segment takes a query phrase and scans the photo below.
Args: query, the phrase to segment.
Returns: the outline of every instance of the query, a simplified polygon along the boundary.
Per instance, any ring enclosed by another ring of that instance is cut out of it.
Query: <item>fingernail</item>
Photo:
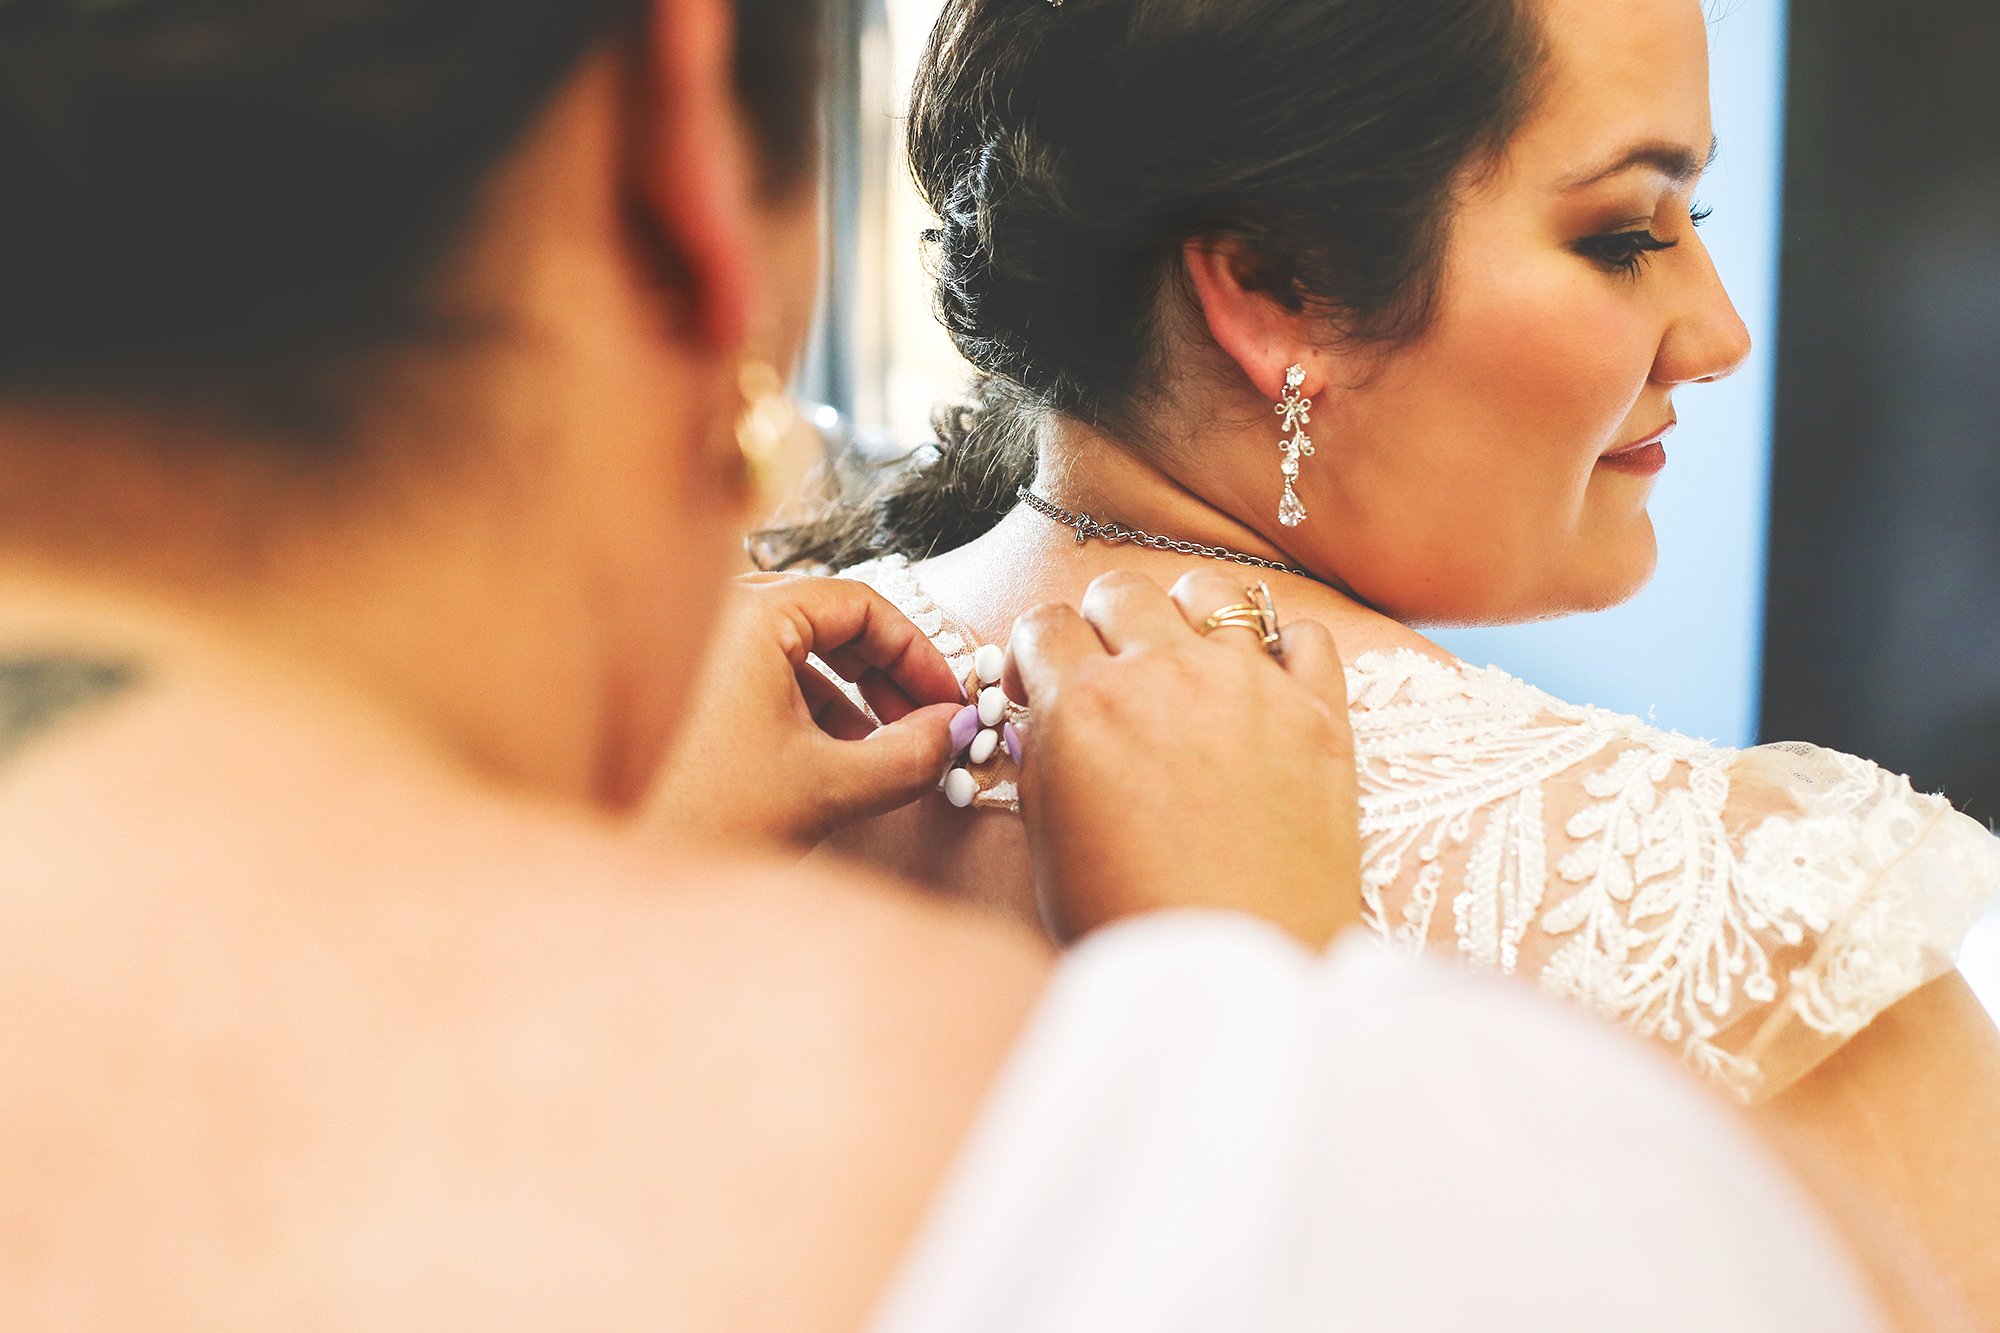
[[[1014,724],[1010,722],[1003,725],[1003,742],[1008,753],[1017,766],[1021,765],[1023,758],[1023,750],[1022,739]]]
[[[980,711],[976,705],[968,705],[957,713],[950,726],[950,738],[954,754],[965,750],[981,728]]]

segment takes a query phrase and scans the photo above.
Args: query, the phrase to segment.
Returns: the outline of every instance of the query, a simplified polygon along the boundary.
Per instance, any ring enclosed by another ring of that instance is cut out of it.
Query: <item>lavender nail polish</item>
[[[955,716],[950,726],[950,740],[954,754],[964,751],[970,744],[981,728],[980,714],[977,705],[968,705]]]

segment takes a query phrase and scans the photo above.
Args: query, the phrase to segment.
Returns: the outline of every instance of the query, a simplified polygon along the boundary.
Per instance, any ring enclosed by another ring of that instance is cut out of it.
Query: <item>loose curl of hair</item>
[[[1433,312],[1456,191],[1468,172],[1496,158],[1528,112],[1544,55],[1530,0],[1075,0],[950,0],[931,34],[915,85],[907,142],[915,180],[939,222],[925,237],[941,322],[979,377],[968,400],[939,410],[936,446],[888,467],[845,462],[826,508],[807,522],[762,535],[761,556],[768,564],[845,566],[888,552],[920,557],[970,541],[1004,516],[1035,469],[1035,437],[1046,413],[1065,413],[1126,440],[1143,438],[1146,406],[1163,381],[1168,302],[1190,300],[1181,254],[1188,241],[1237,241],[1256,255],[1267,292],[1291,309],[1317,312],[1343,338],[1393,346],[1422,332]]]

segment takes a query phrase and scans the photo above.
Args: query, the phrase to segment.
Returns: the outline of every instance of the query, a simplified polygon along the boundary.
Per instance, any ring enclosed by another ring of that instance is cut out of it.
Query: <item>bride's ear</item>
[[[1306,365],[1309,384],[1323,381],[1312,334],[1311,319],[1292,292],[1289,279],[1279,272],[1269,258],[1238,239],[1189,241],[1183,248],[1183,261],[1210,334],[1220,349],[1238,364],[1248,381],[1264,396],[1275,401],[1283,395],[1286,370],[1295,363]]]
[[[753,246],[757,173],[735,95],[732,76],[736,40],[734,10],[727,0],[653,0],[639,45],[625,151],[637,236],[674,287],[683,332],[714,354],[733,358],[743,346],[751,316],[756,268]]]

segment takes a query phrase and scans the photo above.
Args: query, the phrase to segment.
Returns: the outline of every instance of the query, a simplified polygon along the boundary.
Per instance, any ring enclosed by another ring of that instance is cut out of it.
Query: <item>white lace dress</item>
[[[1635,718],[1562,702],[1501,671],[1405,651],[1361,655],[1346,671],[1361,779],[1364,921],[1392,949],[1410,955],[1445,948],[1480,966],[1535,978],[1543,988],[1672,1046],[1691,1067],[1754,1102],[1788,1087],[1898,999],[1952,970],[1959,945],[2000,888],[2000,839],[1938,797],[1915,793],[1907,779],[1851,756],[1797,743],[1734,751],[1657,729]],[[963,673],[976,645],[927,595],[906,561],[894,557],[844,571],[892,599]],[[1005,753],[981,769],[978,809],[1018,808]]]

